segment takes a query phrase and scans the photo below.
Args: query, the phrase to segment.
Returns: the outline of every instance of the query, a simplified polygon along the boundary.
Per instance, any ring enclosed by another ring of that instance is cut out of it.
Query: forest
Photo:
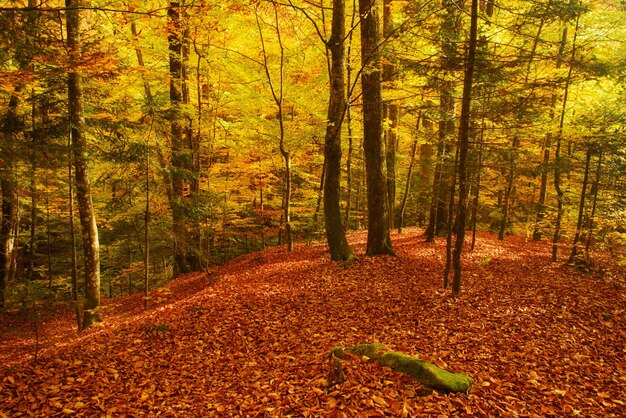
[[[626,6],[625,0],[198,0],[164,1],[0,0],[0,363],[0,416],[188,414],[207,416],[545,416],[618,416],[626,400],[626,363],[618,358],[626,348]],[[457,391],[413,376],[397,360],[386,360],[395,349],[407,358],[469,379],[469,386]]]

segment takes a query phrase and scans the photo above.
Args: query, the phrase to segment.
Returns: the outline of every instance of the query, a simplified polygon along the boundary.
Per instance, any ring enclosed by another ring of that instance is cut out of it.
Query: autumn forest
[[[0,0],[0,417],[33,415],[128,416],[163,414],[169,416],[618,416],[626,401],[626,112],[626,5],[623,0],[223,0],[158,1]]]

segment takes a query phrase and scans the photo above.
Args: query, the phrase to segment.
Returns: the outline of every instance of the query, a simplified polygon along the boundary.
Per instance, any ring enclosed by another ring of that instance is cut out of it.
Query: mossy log
[[[433,364],[400,352],[390,350],[383,344],[361,344],[345,349],[337,347],[331,351],[330,360],[331,370],[329,376],[329,384],[341,383],[343,373],[341,359],[346,359],[346,353],[366,357],[377,360],[382,365],[411,376],[425,386],[441,392],[466,392],[471,388],[473,381],[471,377],[463,373],[455,373],[449,372]]]

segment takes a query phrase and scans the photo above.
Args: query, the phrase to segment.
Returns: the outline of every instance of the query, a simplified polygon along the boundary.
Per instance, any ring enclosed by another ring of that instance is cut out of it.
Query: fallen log
[[[473,383],[472,378],[466,374],[449,372],[433,364],[415,357],[410,356],[404,353],[390,350],[383,344],[361,344],[347,348],[336,347],[331,350],[330,359],[330,370],[328,380],[329,385],[340,384],[346,379],[343,370],[342,361],[348,358],[347,353],[376,360],[383,366],[388,367],[396,371],[409,375],[427,387],[442,392],[468,392]]]

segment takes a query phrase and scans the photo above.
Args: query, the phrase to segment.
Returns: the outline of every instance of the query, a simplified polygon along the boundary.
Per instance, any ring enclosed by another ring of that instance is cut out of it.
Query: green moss
[[[381,365],[406,374],[412,377],[427,387],[444,392],[465,392],[469,390],[473,383],[472,378],[463,373],[455,373],[449,372],[433,364],[420,359],[400,352],[391,351],[383,344],[376,343],[372,344],[360,344],[350,348],[344,349],[336,347],[330,352],[341,359],[345,351],[358,356],[364,356],[379,361]]]
[[[388,367],[411,376],[423,384],[434,389],[447,392],[464,392],[470,389],[473,383],[472,378],[463,373],[451,373],[433,364],[417,358],[398,352],[390,351],[385,353],[380,360],[381,365]]]
[[[380,361],[384,353],[388,351],[388,348],[384,344],[376,343],[371,344],[360,344],[345,350],[355,355],[361,356],[365,356],[369,358],[375,359]]]

